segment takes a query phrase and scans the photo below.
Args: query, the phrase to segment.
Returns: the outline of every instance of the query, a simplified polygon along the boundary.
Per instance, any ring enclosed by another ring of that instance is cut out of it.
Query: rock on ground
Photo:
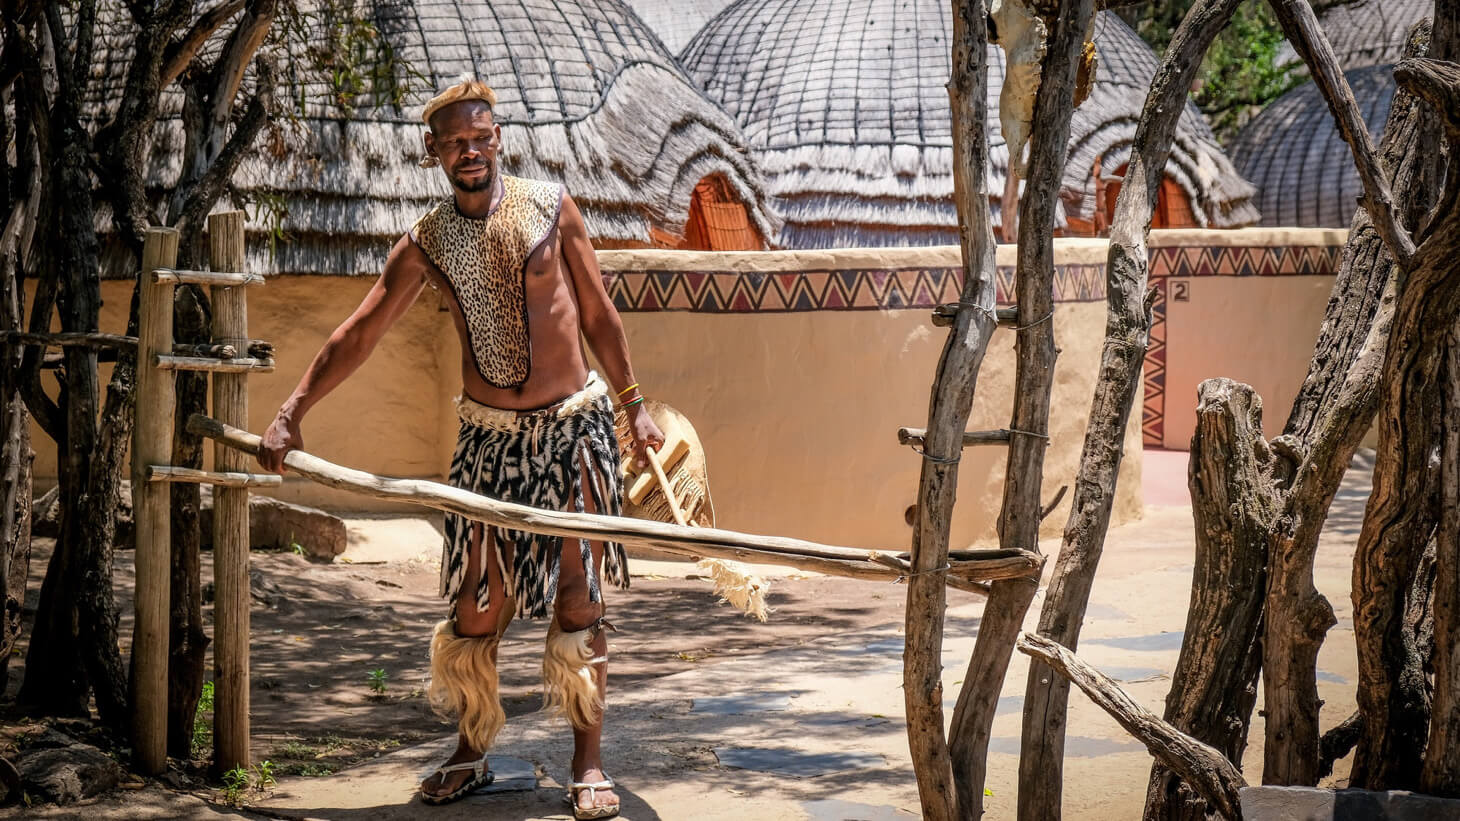
[[[123,773],[117,762],[97,748],[81,743],[74,743],[63,747],[37,750],[27,754],[21,759],[19,767],[23,788],[34,796],[54,804],[65,805],[106,792],[116,787]]]

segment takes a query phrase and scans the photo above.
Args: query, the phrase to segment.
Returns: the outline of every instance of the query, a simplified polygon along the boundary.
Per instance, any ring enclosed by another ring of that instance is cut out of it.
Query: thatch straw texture
[[[1261,225],[1347,228],[1363,190],[1348,146],[1337,129],[1329,109],[1316,86],[1311,81],[1292,90],[1269,105],[1242,130],[1232,145],[1233,159],[1241,173],[1258,187],[1257,203],[1262,215]],[[1349,70],[1345,75],[1370,131],[1376,141],[1386,121],[1395,89],[1392,66],[1381,65]]]
[[[774,0],[740,0],[713,19],[680,55],[687,72],[740,121],[767,177],[785,225],[780,243],[787,248],[944,244],[957,242],[951,161],[951,127],[948,100],[950,9],[945,0],[807,0],[790,5]],[[1062,197],[1065,213],[1089,220],[1095,207],[1092,165],[1098,155],[1107,174],[1124,162],[1158,58],[1115,14],[1100,13],[1094,33],[1101,63],[1092,96],[1074,115]],[[1199,111],[1189,103],[1180,121],[1167,174],[1186,191],[1201,225],[1228,227],[1253,223],[1258,217],[1249,200],[1253,192],[1224,155]],[[1004,62],[1001,49],[990,46],[989,133],[991,144],[990,191],[1002,191],[1008,159],[997,116]],[[990,205],[999,220],[997,200]]]
[[[256,242],[249,267],[272,273],[377,274],[392,242],[450,190],[441,171],[418,168],[423,152],[420,112],[426,100],[464,73],[475,73],[498,92],[497,121],[503,128],[502,166],[506,173],[563,182],[582,209],[595,243],[611,247],[649,243],[651,225],[674,235],[683,231],[694,187],[704,176],[723,174],[764,237],[775,238],[781,225],[769,206],[764,181],[733,118],[699,91],[656,38],[620,0],[376,0],[359,6],[397,57],[390,80],[370,83],[343,109],[330,72],[307,70],[296,60],[278,93],[303,104],[297,122],[282,122],[261,140],[265,147],[242,166],[234,181],[244,193],[280,195],[285,214],[282,227],[291,240],[277,245],[272,259],[265,243]],[[181,171],[181,93],[171,95],[153,150],[153,179],[158,186],[171,185]],[[328,37],[330,19],[325,14],[307,21],[308,38]],[[125,55],[126,42],[113,42],[98,57],[103,66]],[[113,76],[97,106],[111,105],[122,84],[118,71]],[[266,227],[263,216],[249,224],[257,241]],[[392,101],[391,82],[406,91]]]
[[[672,53],[678,54],[711,19],[732,4],[733,0],[626,0],[644,23],[648,25]]]
[[[1407,31],[1416,23],[1433,15],[1435,3],[1431,0],[1355,0],[1320,12],[1319,17],[1322,28],[1333,49],[1341,67],[1346,70],[1371,66],[1392,64],[1401,60]],[[1275,59],[1279,65],[1301,61],[1290,45],[1285,43]]]

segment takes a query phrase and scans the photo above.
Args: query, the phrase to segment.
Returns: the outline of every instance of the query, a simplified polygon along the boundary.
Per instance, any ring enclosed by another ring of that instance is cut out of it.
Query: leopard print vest
[[[563,193],[561,185],[502,175],[503,193],[496,208],[486,218],[474,219],[460,215],[453,198],[447,199],[418,220],[409,235],[443,275],[453,292],[465,321],[468,345],[480,376],[495,388],[516,388],[525,383],[531,370],[531,351],[525,295],[525,266],[531,254],[547,239],[558,219]]]

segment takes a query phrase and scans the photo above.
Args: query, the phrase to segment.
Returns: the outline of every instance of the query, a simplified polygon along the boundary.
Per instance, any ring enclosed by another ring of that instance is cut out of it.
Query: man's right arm
[[[402,237],[391,251],[381,276],[351,316],[339,325],[315,357],[292,393],[281,407],[262,437],[258,460],[263,469],[283,473],[283,460],[288,451],[304,447],[299,425],[307,411],[360,367],[389,329],[409,308],[426,284],[427,270],[425,256],[408,237]]]

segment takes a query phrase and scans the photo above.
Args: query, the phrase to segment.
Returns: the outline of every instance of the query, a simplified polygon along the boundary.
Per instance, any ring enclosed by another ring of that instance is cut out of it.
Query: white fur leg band
[[[499,637],[495,635],[475,637],[457,635],[453,620],[444,620],[437,624],[431,643],[430,656],[430,681],[426,697],[434,711],[445,718],[458,720],[460,731],[474,750],[487,751],[505,723],[505,714],[500,702],[498,676],[493,655]]]
[[[584,729],[597,725],[601,717],[603,705],[592,665],[604,662],[607,658],[594,658],[590,643],[598,631],[597,626],[574,632],[563,632],[555,617],[549,625],[543,661],[544,709],[554,713],[564,715],[575,728]]]

